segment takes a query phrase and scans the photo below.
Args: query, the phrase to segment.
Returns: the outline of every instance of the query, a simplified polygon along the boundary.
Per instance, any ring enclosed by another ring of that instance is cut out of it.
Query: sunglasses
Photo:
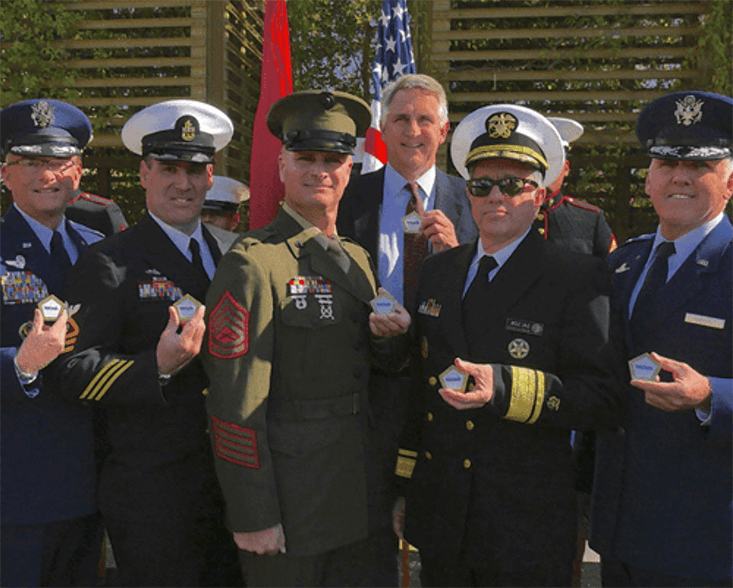
[[[504,196],[513,197],[518,195],[524,191],[527,185],[531,185],[535,189],[539,187],[538,183],[531,180],[514,177],[509,177],[499,180],[494,180],[487,178],[472,179],[467,181],[467,186],[470,194],[476,197],[485,197],[489,195],[495,185],[499,190]]]

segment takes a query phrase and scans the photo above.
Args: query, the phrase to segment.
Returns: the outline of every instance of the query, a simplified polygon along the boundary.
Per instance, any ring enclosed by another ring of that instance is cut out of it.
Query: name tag
[[[686,313],[684,321],[687,323],[694,324],[716,329],[723,329],[725,325],[725,320],[691,313]]]

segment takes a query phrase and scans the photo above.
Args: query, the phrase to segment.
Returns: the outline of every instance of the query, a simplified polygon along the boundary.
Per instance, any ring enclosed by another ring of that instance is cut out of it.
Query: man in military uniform
[[[540,234],[546,239],[557,243],[570,250],[594,255],[603,259],[618,246],[602,210],[586,202],[564,195],[561,191],[564,183],[570,172],[570,162],[568,158],[571,143],[580,137],[584,130],[581,124],[571,119],[556,117],[549,117],[550,122],[555,126],[560,134],[565,155],[565,161],[557,178],[547,186],[546,196],[541,206],[534,224]]]
[[[53,294],[61,301],[68,270],[87,246],[103,236],[64,217],[65,206],[73,191],[77,189],[82,175],[81,152],[91,138],[90,120],[78,108],[56,100],[34,99],[10,105],[0,113],[0,146],[4,160],[1,171],[3,182],[12,195],[13,205],[3,217],[0,245],[0,277],[2,281],[1,336],[2,416],[2,522],[0,542],[2,549],[0,583],[4,586],[95,586],[102,534],[95,498],[96,479],[91,413],[88,407],[62,401],[46,367],[72,344],[77,328],[73,312],[65,309],[50,327],[36,306]]]
[[[73,220],[93,228],[107,236],[117,233],[125,229],[128,225],[123,213],[119,206],[112,200],[76,189],[67,205],[66,215]]]
[[[627,242],[609,257],[614,279],[614,307],[622,315],[632,372],[624,368],[626,408],[620,428],[599,433],[590,544],[601,555],[603,586],[730,586],[733,581],[733,417],[733,278],[733,227],[724,212],[733,195],[733,98],[699,91],[676,92],[655,100],[642,111],[636,126],[637,137],[652,159],[646,179],[646,191],[659,218],[658,231]]]
[[[139,170],[148,212],[139,223],[99,244],[84,256],[70,277],[66,292],[70,302],[81,305],[78,315],[79,335],[74,353],[62,362],[59,371],[67,395],[98,406],[106,420],[109,446],[99,479],[99,502],[116,559],[122,586],[234,586],[241,583],[236,548],[223,524],[223,502],[215,475],[208,438],[204,396],[208,380],[197,356],[205,330],[201,305],[224,247],[198,219],[207,189],[211,188],[215,153],[226,145],[234,132],[230,119],[215,107],[192,100],[175,100],[152,105],[135,114],[121,130],[126,147],[142,157]]]
[[[241,219],[240,209],[243,202],[249,199],[250,192],[246,185],[236,180],[223,176],[214,176],[214,182],[212,187],[208,192],[201,213],[201,219],[204,223],[216,226],[224,230],[235,232],[240,223]]]
[[[408,312],[395,301],[386,301],[392,312],[370,315],[370,303],[378,293],[369,254],[356,244],[338,238],[335,227],[338,205],[349,177],[356,138],[370,123],[369,107],[361,100],[345,93],[314,91],[293,94],[274,103],[267,116],[268,128],[285,143],[279,158],[280,177],[285,185],[284,205],[270,225],[247,234],[223,257],[207,297],[209,336],[205,364],[212,380],[207,400],[218,475],[226,499],[228,524],[239,547],[247,586],[371,586],[374,549],[368,538],[367,472],[368,382],[372,360],[379,362],[384,370],[402,365],[398,347],[410,322]]]
[[[540,114],[518,105],[495,105],[482,108],[467,116],[455,130],[451,152],[456,169],[465,177],[473,215],[480,232],[479,241],[431,256],[425,261],[417,296],[416,335],[410,404],[396,472],[406,494],[404,509],[396,508],[396,529],[404,519],[404,537],[420,550],[423,566],[421,579],[423,586],[568,586],[575,552],[576,518],[574,482],[570,451],[570,431],[614,423],[619,408],[613,370],[618,357],[609,339],[609,278],[605,262],[547,243],[531,226],[545,193],[544,184],[553,181],[563,164],[563,152],[557,130]]]

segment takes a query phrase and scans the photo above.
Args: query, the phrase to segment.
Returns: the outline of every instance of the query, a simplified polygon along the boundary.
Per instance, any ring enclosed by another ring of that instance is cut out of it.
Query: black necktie
[[[421,233],[405,233],[403,244],[403,303],[406,309],[412,313],[414,313],[417,284],[422,264],[428,252],[427,238]],[[424,214],[424,206],[418,195],[418,188],[416,183],[408,183],[405,187],[411,195],[405,211],[406,216],[415,211],[421,218]]]
[[[50,251],[51,257],[57,267],[63,268],[64,273],[71,268],[72,265],[68,254],[64,245],[62,236],[58,231],[54,231],[51,241]]]
[[[199,244],[197,240],[192,237],[189,242],[189,248],[191,252],[192,258],[192,265],[196,268],[208,279],[208,275],[204,268],[200,252],[200,248]]]
[[[476,275],[465,294],[462,304],[462,315],[464,327],[468,341],[473,341],[478,338],[484,329],[484,316],[485,316],[489,290],[489,281],[488,277],[491,271],[499,265],[492,256],[484,255],[480,260],[478,270]]]
[[[647,320],[659,303],[659,292],[667,281],[668,267],[668,258],[675,253],[675,247],[673,242],[665,241],[658,246],[655,258],[646,276],[634,305],[630,324],[633,338],[637,341],[645,333]]]

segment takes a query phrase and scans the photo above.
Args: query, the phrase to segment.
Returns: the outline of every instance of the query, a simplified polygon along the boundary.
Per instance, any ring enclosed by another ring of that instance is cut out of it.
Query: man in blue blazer
[[[627,404],[622,426],[612,433],[599,433],[590,544],[602,557],[603,586],[731,586],[733,557],[732,473],[733,383],[732,308],[733,227],[723,212],[733,193],[733,98],[695,91],[673,93],[651,103],[641,114],[636,128],[638,138],[652,158],[645,185],[660,222],[656,232],[628,242],[609,257],[615,284],[615,308],[624,318],[628,357],[634,370],[627,391]],[[660,370],[659,376],[640,379],[641,370]]]
[[[89,407],[62,401],[45,368],[73,343],[77,329],[72,309],[62,311],[52,326],[46,326],[37,305],[51,295],[62,297],[67,272],[87,246],[103,237],[100,233],[64,218],[65,205],[79,185],[82,173],[81,152],[91,138],[91,123],[81,110],[60,101],[33,99],[7,106],[0,115],[0,146],[3,156],[2,179],[14,202],[2,219],[0,243],[0,278],[2,285],[0,372],[2,387],[2,562],[0,582],[3,586],[95,586],[102,535],[95,499],[96,479],[91,415]]]
[[[472,217],[464,180],[444,173],[436,167],[437,150],[446,140],[449,128],[446,94],[441,85],[430,76],[409,74],[399,78],[385,88],[382,98],[381,133],[387,148],[388,162],[381,170],[352,178],[340,203],[337,225],[339,234],[353,239],[367,250],[377,263],[380,283],[414,315],[414,299],[419,271],[425,255],[448,249],[476,239],[478,231]],[[371,485],[372,528],[383,535],[385,585],[397,585],[396,568],[386,562],[394,561],[395,537],[391,529],[391,509],[396,497],[390,487],[406,404],[409,378],[405,370],[398,376],[373,373],[370,382],[370,406],[377,425],[378,436],[374,441],[376,455],[382,457],[373,469],[378,482]],[[419,230],[413,237],[406,234],[403,224],[411,198],[409,184],[415,186],[421,220]],[[420,254],[405,254],[406,239],[413,239],[416,247],[422,247]]]

